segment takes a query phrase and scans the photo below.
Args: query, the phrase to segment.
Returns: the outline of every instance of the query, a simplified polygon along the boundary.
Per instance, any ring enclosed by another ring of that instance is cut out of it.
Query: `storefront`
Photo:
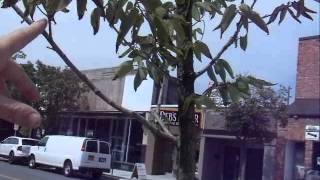
[[[113,158],[113,167],[126,170],[132,170],[134,163],[144,162],[144,155],[145,147],[146,146],[142,145],[143,133],[142,125],[135,120],[127,116],[120,112],[115,111],[99,112],[95,112],[92,111],[88,112],[61,112],[58,119],[59,123],[59,130],[58,134],[63,135],[77,136],[98,138],[106,141],[111,143],[111,147]],[[144,112],[139,112],[143,117],[147,114]]]
[[[167,173],[171,173],[175,171],[176,159],[177,152],[173,144],[164,139],[155,136],[148,132],[146,137],[145,135],[143,143],[146,145],[146,152],[145,161],[147,173],[154,175],[159,175]],[[177,118],[177,105],[161,105],[160,110],[160,117],[167,126],[169,130],[173,135],[178,136],[179,134],[179,122]],[[203,128],[204,114],[204,110],[195,110],[195,117],[194,121],[196,125],[199,129],[199,134]],[[152,106],[150,110],[155,112],[156,106]],[[197,150],[196,148],[196,154],[199,154],[199,145]],[[200,144],[200,138],[199,141]]]
[[[236,180],[238,179],[240,164],[240,149],[241,143],[233,134],[226,130],[225,125],[225,120],[223,114],[213,111],[207,111],[205,115],[206,119],[205,119],[203,132],[201,136],[199,162],[199,179],[204,180]],[[275,142],[273,141],[269,143],[252,143],[248,142],[246,146],[246,155],[247,157],[245,175],[245,179],[250,180],[273,180],[275,149]]]

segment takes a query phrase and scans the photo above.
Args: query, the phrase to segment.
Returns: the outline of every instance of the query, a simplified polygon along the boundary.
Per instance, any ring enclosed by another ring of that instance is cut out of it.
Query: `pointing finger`
[[[34,23],[28,27],[22,28],[15,31],[1,38],[0,37],[0,42],[2,42],[2,46],[4,46],[4,50],[7,50],[9,54],[5,54],[9,56],[20,50],[24,47],[35,38],[44,31],[47,24],[47,20],[43,19]]]
[[[39,98],[39,93],[36,87],[32,81],[29,78],[21,66],[20,66],[13,61],[9,60],[7,66],[7,68],[1,73],[6,80],[14,84],[17,88],[22,94],[25,97],[29,100],[38,100]]]
[[[39,113],[34,109],[31,107],[27,105],[8,98],[1,95],[0,96],[0,119],[3,119],[8,121],[9,122],[17,124],[26,127],[34,128],[39,126],[41,122],[41,117]]]

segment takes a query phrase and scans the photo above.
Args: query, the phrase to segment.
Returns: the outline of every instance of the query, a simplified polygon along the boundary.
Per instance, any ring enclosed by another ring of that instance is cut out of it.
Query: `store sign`
[[[166,122],[170,125],[175,126],[179,126],[178,116],[177,115],[178,111],[174,109],[160,109],[160,116],[162,120]],[[198,128],[201,122],[201,112],[195,112],[195,118],[194,122]]]
[[[319,141],[320,137],[319,139],[320,131],[320,126],[308,125],[306,125],[305,130],[305,139],[308,140],[315,141]]]

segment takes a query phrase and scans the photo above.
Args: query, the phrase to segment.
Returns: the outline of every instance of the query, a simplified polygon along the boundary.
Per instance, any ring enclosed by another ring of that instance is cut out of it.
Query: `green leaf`
[[[280,19],[278,23],[278,24],[282,24],[281,23],[284,19],[287,12],[287,8],[283,8],[280,14]]]
[[[288,8],[288,11],[293,19],[295,19],[297,22],[301,23],[301,22],[298,18],[290,8]]]
[[[86,10],[87,0],[77,0],[77,12],[79,20],[81,20],[83,17]]]
[[[248,81],[249,79],[249,84],[250,84],[256,87],[261,89],[265,86],[272,86],[276,84],[274,84],[269,82],[261,79],[256,78],[252,76],[247,76]]]
[[[244,4],[241,4],[239,8],[242,13],[242,15],[249,19],[254,23],[261,29],[267,33],[269,33],[269,31],[267,25],[258,13],[252,10],[251,9],[248,5]]]
[[[167,45],[169,41],[170,36],[169,29],[168,25],[166,24],[164,20],[162,20],[162,18],[158,16],[155,16],[154,19],[154,21],[156,28],[157,37],[159,38],[160,44],[165,45]]]
[[[122,20],[120,27],[120,31],[117,38],[116,45],[116,52],[118,52],[119,47],[122,42],[127,34],[131,28],[139,19],[139,11],[136,9],[132,9],[128,15]]]
[[[222,64],[220,60],[219,60],[215,63],[214,68],[217,75],[218,73],[223,82],[226,82],[226,74],[225,69],[223,63]]]
[[[223,15],[220,25],[216,28],[214,29],[216,29],[220,28],[221,30],[221,37],[222,35],[227,29],[233,20],[236,15],[236,9],[237,11],[236,5],[233,4],[226,8],[226,9]]]
[[[215,74],[211,65],[207,70],[208,77],[216,84],[218,84],[218,82]]]
[[[8,8],[14,5],[19,1],[17,0],[1,0],[0,3],[0,7],[3,8]]]
[[[223,101],[223,103],[225,106],[229,104],[230,102],[230,97],[229,99],[228,91],[226,86],[223,86],[218,89],[221,97]]]
[[[192,11],[192,15],[193,19],[199,22],[201,20],[200,13],[199,9],[194,5],[193,4]]]
[[[199,51],[200,52],[206,56],[207,57],[211,59],[212,59],[212,56],[208,47],[206,44],[199,40],[197,40],[193,45],[193,49],[195,53],[196,57],[197,55],[198,53],[199,55]],[[201,58],[197,57],[199,60],[201,60]]]
[[[91,25],[93,29],[94,35],[99,31],[100,23],[100,18],[102,13],[100,8],[96,7],[98,8],[96,8],[92,11],[91,18]]]
[[[55,13],[64,9],[73,1],[71,0],[46,0],[45,4],[45,8],[47,12],[48,16],[51,16],[55,14]]]
[[[234,75],[233,71],[231,67],[227,61],[223,59],[219,59],[218,61],[219,65],[220,63],[222,67],[227,71],[230,76],[230,77],[234,79]]]
[[[247,33],[245,36],[241,36],[240,39],[240,45],[241,49],[245,51],[247,47]]]
[[[225,8],[227,8],[227,4],[226,4],[225,0],[217,0],[217,2],[218,2]]]
[[[25,8],[24,16],[27,17],[30,13],[30,7],[28,1],[29,0],[22,0],[23,4]]]
[[[208,12],[210,12],[214,9],[212,9],[212,4],[209,2],[203,1],[205,2],[195,2],[194,5],[203,9]]]
[[[271,15],[270,16],[269,20],[267,24],[269,24],[275,21],[278,15],[283,8],[284,7],[286,6],[283,4],[275,8]]]
[[[237,87],[238,90],[243,93],[247,94],[251,93],[249,91],[249,83],[247,79],[246,81],[246,78],[239,77],[239,79],[238,77],[235,83]]]
[[[135,76],[134,81],[134,90],[137,91],[137,89],[141,84],[143,81],[144,80],[146,80],[147,74],[143,68],[139,68]]]
[[[146,10],[152,13],[154,12],[156,8],[162,5],[162,2],[159,0],[141,0],[141,1],[144,6]]]
[[[172,56],[170,52],[169,53],[166,49],[162,49],[159,51],[161,55],[169,65],[173,66],[179,63],[179,60],[173,56]]]
[[[184,28],[179,19],[173,18],[174,19],[170,19],[170,21],[169,21],[174,28],[174,29],[176,32],[176,34],[179,38],[179,40],[184,41],[185,37],[185,35]]]
[[[115,80],[119,78],[121,78],[125,76],[130,72],[133,70],[133,61],[131,60],[127,60],[129,61],[126,61],[122,63],[121,63],[119,68],[116,72],[114,77],[113,80]]]
[[[240,93],[237,88],[232,85],[233,84],[228,84],[227,87],[230,97],[232,101],[232,102],[236,102],[238,101],[240,97]]]

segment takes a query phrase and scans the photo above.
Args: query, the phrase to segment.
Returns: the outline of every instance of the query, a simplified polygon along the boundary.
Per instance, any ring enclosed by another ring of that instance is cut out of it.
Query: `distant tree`
[[[235,79],[233,71],[224,54],[233,45],[243,50],[247,49],[250,33],[249,28],[256,26],[269,35],[269,25],[279,19],[278,24],[282,23],[286,16],[290,16],[300,23],[302,17],[312,19],[310,13],[316,13],[305,6],[304,0],[289,1],[274,8],[270,14],[260,15],[257,11],[256,5],[261,1],[255,0],[154,0],[94,0],[90,1],[84,0],[77,0],[77,14],[80,21],[87,11],[91,12],[91,24],[94,34],[99,33],[101,23],[107,23],[117,34],[115,45],[116,52],[120,52],[118,57],[127,59],[121,65],[114,78],[116,79],[126,75],[134,70],[136,74],[134,80],[134,89],[137,90],[141,83],[149,77],[153,79],[155,83],[161,86],[163,79],[176,74],[172,77],[177,81],[178,103],[178,117],[180,133],[178,138],[172,135],[166,126],[161,125],[162,121],[157,118],[156,124],[148,120],[137,113],[121,106],[102,93],[91,81],[76,68],[60,47],[54,42],[52,25],[56,22],[55,15],[69,12],[68,6],[73,0],[23,0],[24,12],[15,4],[20,0],[0,0],[0,7],[5,8],[12,7],[25,22],[31,24],[34,17],[35,10],[39,10],[49,21],[48,32],[42,33],[51,46],[51,50],[55,51],[66,63],[88,86],[99,97],[116,109],[134,118],[141,123],[153,134],[162,137],[175,144],[178,149],[178,180],[195,180],[195,152],[197,140],[200,130],[194,125],[195,103],[207,104],[209,98],[206,93],[200,97],[195,94],[195,80],[201,76],[206,75],[214,82],[210,88],[218,90],[223,99],[224,103],[237,100],[247,90],[249,85],[270,85],[267,82],[250,77]],[[208,29],[215,30],[222,37],[230,32],[231,36],[223,43],[219,39],[211,40],[216,43],[222,43],[221,48],[214,53],[209,48],[202,38]],[[206,26],[209,21],[219,22],[218,26],[212,27]],[[198,72],[193,65],[197,62],[203,66]],[[93,3],[93,8],[89,10],[87,3]],[[156,117],[160,115],[151,114]],[[230,78],[235,80],[230,82]]]
[[[40,112],[44,120],[42,126],[46,129],[48,133],[52,132],[57,125],[55,120],[56,120],[58,112],[66,110],[72,111],[80,109],[80,102],[79,100],[84,94],[88,90],[79,78],[68,68],[62,69],[58,67],[51,66],[43,64],[41,61],[37,61],[34,65],[30,62],[25,64],[21,64],[24,69],[31,79],[36,85],[40,92],[41,97],[39,101],[34,103],[27,102],[23,96],[11,86],[11,94],[14,98],[31,105]],[[25,129],[21,131],[27,132]]]
[[[269,88],[261,88],[261,89],[253,87],[251,89],[251,94],[247,97],[242,98],[239,102],[235,102],[228,106],[225,111],[226,121],[226,128],[231,132],[236,135],[237,139],[240,143],[240,162],[239,175],[238,173],[239,180],[245,180],[245,173],[247,158],[246,148],[248,143],[252,143],[256,142],[261,143],[268,142],[275,138],[276,129],[278,124],[285,125],[287,120],[287,114],[286,110],[287,104],[287,98],[288,90],[282,86],[277,94],[273,89]]]

